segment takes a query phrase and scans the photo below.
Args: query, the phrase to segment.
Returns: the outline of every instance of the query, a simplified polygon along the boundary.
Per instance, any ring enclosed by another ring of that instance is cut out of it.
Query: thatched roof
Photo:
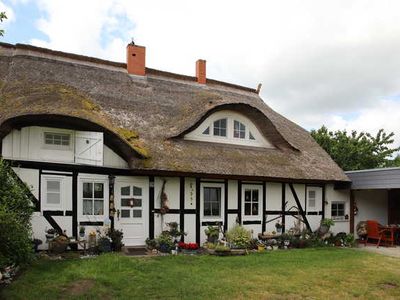
[[[13,127],[29,124],[42,124],[104,130],[105,142],[126,159],[133,170],[150,172],[171,172],[190,174],[224,175],[229,177],[284,179],[311,181],[348,181],[347,176],[317,144],[311,137],[308,132],[272,110],[259,96],[255,90],[209,79],[206,85],[197,84],[194,77],[186,76],[148,69],[146,77],[131,76],[127,74],[125,64],[112,62],[24,45],[0,44],[0,137],[4,137]],[[182,135],[194,128],[211,113],[223,109],[238,111],[252,120],[265,137],[275,145],[275,149],[247,147],[183,140]]]

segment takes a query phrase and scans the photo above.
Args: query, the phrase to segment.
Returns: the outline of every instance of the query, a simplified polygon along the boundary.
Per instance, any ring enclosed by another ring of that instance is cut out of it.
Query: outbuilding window
[[[236,120],[234,122],[234,138],[236,138],[245,139],[246,135],[246,126],[242,123]]]
[[[45,132],[44,135],[44,141],[45,145],[64,146],[68,147],[69,145],[70,147],[71,139],[71,135],[69,134],[61,133]]]
[[[331,207],[331,213],[332,219],[341,220],[345,219],[345,202],[332,202]]]

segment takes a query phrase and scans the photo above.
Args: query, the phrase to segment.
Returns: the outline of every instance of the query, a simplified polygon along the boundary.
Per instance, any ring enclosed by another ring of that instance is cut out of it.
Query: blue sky
[[[247,1],[223,0],[217,1],[203,0],[199,6],[197,1],[186,1],[86,0],[0,0],[0,9],[7,10],[10,20],[2,24],[7,32],[1,41],[11,43],[26,43],[47,48],[119,61],[125,61],[125,47],[132,37],[147,49],[147,66],[173,72],[193,75],[195,61],[199,58],[207,59],[207,77],[253,87],[259,83],[263,84],[261,95],[268,105],[308,129],[317,128],[324,124],[333,129],[343,129],[375,132],[380,128],[396,132],[396,143],[400,144],[400,123],[395,112],[400,110],[400,32],[400,1],[328,0]]]

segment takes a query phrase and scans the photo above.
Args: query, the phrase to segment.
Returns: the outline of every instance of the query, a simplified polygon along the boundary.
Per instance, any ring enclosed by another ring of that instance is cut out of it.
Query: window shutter
[[[103,166],[103,133],[99,132],[93,132],[75,131],[75,163],[94,165],[99,166]]]

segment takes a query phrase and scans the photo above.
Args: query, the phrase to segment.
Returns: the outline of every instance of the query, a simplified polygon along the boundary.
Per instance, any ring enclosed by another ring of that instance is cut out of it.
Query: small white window
[[[236,120],[234,122],[234,138],[236,138],[245,139],[246,133],[246,126],[242,123]]]
[[[309,190],[308,193],[308,207],[311,208],[315,208],[316,206],[316,191],[314,190]]]
[[[245,216],[257,216],[259,215],[259,211],[260,199],[259,189],[245,189],[244,196],[244,212]]]
[[[203,132],[204,135],[209,135],[210,131],[210,127],[207,127]]]
[[[227,135],[227,119],[220,119],[214,122],[213,135],[215,136],[219,136],[226,137]]]
[[[71,143],[71,136],[70,134],[60,133],[45,132],[44,135],[44,141],[45,145],[49,145],[60,146],[69,147]]]
[[[61,203],[61,180],[57,179],[49,179],[47,180],[46,181],[46,204],[51,205],[55,205],[59,206]]]
[[[345,218],[345,202],[332,202],[331,207],[331,213],[332,219],[337,220],[344,220]]]
[[[251,140],[255,140],[255,138],[251,132],[249,132],[249,139]]]
[[[98,182],[83,182],[82,196],[83,202],[83,206],[82,215],[104,215],[104,183]]]

